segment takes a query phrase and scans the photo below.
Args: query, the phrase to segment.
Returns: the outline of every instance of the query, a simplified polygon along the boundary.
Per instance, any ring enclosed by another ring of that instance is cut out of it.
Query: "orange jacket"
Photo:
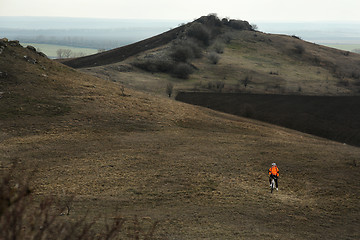
[[[277,166],[272,166],[269,170],[269,175],[274,175],[278,177],[279,175],[279,170]]]

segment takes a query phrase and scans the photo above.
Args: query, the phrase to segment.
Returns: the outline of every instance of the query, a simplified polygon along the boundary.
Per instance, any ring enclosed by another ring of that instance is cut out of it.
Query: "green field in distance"
[[[61,45],[46,44],[30,43],[21,43],[21,45],[25,47],[29,45],[34,47],[39,51],[45,53],[48,57],[53,59],[58,57],[57,56],[57,50],[60,49],[70,49],[71,51],[71,56],[69,57],[77,57],[94,54],[98,52],[98,50],[97,49],[87,48],[73,47]]]

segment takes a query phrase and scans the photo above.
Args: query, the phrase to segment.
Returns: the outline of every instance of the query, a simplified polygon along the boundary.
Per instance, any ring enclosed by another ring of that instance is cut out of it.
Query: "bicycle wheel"
[[[271,194],[273,191],[275,186],[275,182],[274,179],[272,179],[271,184]]]

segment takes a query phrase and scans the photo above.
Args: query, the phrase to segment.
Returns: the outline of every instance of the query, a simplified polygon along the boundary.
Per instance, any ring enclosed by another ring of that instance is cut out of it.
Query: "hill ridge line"
[[[184,30],[186,25],[183,25],[160,34],[153,37],[148,38],[138,42],[117,48],[104,52],[78,58],[68,59],[64,60],[60,60],[60,62],[70,67],[75,68],[81,68],[99,66],[110,64],[122,61],[134,55],[166,44],[177,38],[177,36],[180,32]]]

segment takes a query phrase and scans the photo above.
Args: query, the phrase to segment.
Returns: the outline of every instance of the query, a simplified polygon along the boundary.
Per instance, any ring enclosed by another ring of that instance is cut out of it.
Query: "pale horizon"
[[[356,0],[328,1],[321,0],[317,1],[309,0],[298,1],[272,0],[259,0],[243,2],[237,0],[225,1],[202,0],[194,1],[185,0],[181,1],[156,0],[152,1],[136,0],[129,1],[107,0],[100,1],[88,0],[64,0],[60,1],[48,0],[16,0],[8,1],[0,0],[0,16],[60,17],[83,18],[114,19],[135,19],[168,20],[191,21],[202,16],[212,13],[216,13],[220,18],[226,17],[245,20],[251,22],[360,22],[360,14],[358,14],[360,7],[360,2]]]

